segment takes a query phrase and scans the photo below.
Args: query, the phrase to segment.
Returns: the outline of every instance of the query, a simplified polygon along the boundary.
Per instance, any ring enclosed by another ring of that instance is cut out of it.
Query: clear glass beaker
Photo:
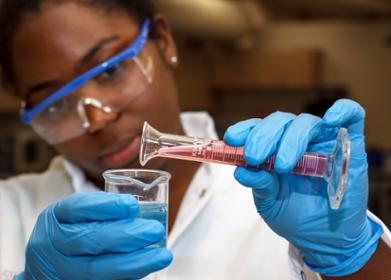
[[[170,173],[158,170],[136,169],[119,169],[117,170],[108,170],[103,173],[103,176],[105,180],[105,191],[108,192],[133,195],[139,202],[140,207],[138,215],[138,218],[149,219],[153,219],[158,221],[163,224],[166,230],[166,237],[158,244],[152,246],[157,247],[166,247],[168,216],[168,209],[169,181],[171,177]]]

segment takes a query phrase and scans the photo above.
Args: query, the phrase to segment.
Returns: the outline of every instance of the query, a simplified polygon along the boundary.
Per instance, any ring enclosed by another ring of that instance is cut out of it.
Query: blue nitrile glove
[[[382,233],[381,227],[366,218],[368,189],[367,164],[363,132],[365,112],[361,106],[352,100],[338,100],[327,112],[323,119],[307,114],[297,116],[287,113],[276,112],[263,119],[251,119],[232,126],[227,130],[224,139],[231,146],[244,146],[244,159],[251,165],[258,165],[267,159],[271,154],[276,153],[275,169],[277,173],[250,170],[239,166],[235,172],[235,178],[242,184],[252,188],[254,200],[258,212],[266,222],[276,233],[285,238],[303,253],[306,264],[313,270],[328,276],[339,276],[351,274],[366,264],[376,249],[378,240]],[[344,198],[338,210],[330,210],[327,193],[327,184],[324,179],[297,175],[288,173],[300,159],[305,151],[328,153],[332,152],[339,127],[347,127],[351,143],[351,152],[347,186]]]
[[[138,279],[168,266],[172,259],[172,254],[164,248],[146,248],[146,246],[159,242],[165,236],[165,228],[158,221],[135,218],[139,207],[136,199],[130,195],[97,192],[72,195],[50,206],[40,214],[27,246],[25,271],[13,279],[33,280],[100,279]]]

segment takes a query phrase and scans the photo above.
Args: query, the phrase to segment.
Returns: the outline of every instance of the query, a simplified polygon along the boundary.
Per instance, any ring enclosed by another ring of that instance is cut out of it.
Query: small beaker
[[[136,169],[120,169],[116,170],[108,170],[103,173],[103,176],[105,180],[105,191],[107,192],[133,195],[139,202],[140,207],[139,212],[137,217],[145,219],[153,219],[162,223],[166,230],[165,238],[155,247],[166,247],[168,215],[168,207],[169,181],[171,177],[170,173],[158,170]]]

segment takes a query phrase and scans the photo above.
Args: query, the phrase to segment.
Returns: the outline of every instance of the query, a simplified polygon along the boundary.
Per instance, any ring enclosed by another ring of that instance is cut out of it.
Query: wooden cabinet
[[[321,56],[320,52],[314,49],[255,49],[255,50],[239,52],[221,52],[214,54],[211,60],[212,85],[216,88],[221,89],[253,89],[257,88],[280,89],[305,89],[312,88],[320,84],[321,74]]]

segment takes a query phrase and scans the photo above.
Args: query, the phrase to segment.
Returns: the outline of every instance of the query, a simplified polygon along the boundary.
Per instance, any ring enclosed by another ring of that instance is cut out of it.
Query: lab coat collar
[[[64,160],[64,167],[67,172],[70,176],[71,177],[72,185],[73,188],[76,193],[87,192],[94,192],[101,191],[101,189],[100,189],[87,179],[84,172],[78,167],[69,161],[65,159]]]
[[[214,175],[213,168],[206,164],[202,164],[199,168],[194,176],[192,181],[189,186],[183,199],[174,224],[172,229],[168,237],[167,244],[168,248],[173,248],[176,242],[180,237],[184,231],[188,228],[202,210],[212,195],[214,191],[214,182],[216,177]]]

